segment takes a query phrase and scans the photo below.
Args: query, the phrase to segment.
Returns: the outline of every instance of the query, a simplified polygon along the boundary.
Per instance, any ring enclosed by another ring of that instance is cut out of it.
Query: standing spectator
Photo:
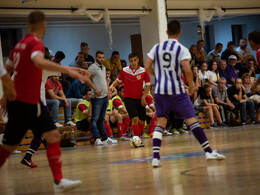
[[[242,87],[242,81],[239,77],[237,80],[236,78],[234,85],[227,90],[230,101],[235,105],[236,109],[236,110],[240,110],[241,122],[242,126],[246,124],[246,108],[249,107],[251,121],[254,125],[255,121],[255,113],[254,102],[248,98]]]
[[[77,125],[73,123],[71,117],[71,101],[68,99],[66,97],[63,91],[61,83],[59,81],[59,76],[55,75],[52,75],[47,81],[45,85],[46,91],[47,103],[48,109],[49,107],[52,111],[52,116],[54,124],[55,122],[56,127],[62,127],[62,125],[58,123],[58,113],[59,107],[63,106],[64,108],[65,121],[65,125],[73,126]]]
[[[83,54],[84,52],[85,57],[84,55],[85,59],[85,63],[83,63],[87,66],[89,66],[96,61],[94,59],[90,54],[89,56],[89,48],[87,43],[86,42],[82,42],[80,46],[80,50]],[[78,55],[75,59],[76,62],[78,57]]]
[[[104,124],[107,107],[108,101],[108,91],[106,79],[106,69],[103,65],[104,59],[104,52],[100,50],[99,49],[96,53],[96,62],[92,64],[89,68],[90,74],[92,76],[85,78],[87,79],[86,81],[89,87],[91,87],[91,103],[92,107],[91,124],[91,130],[95,141],[95,145],[102,146],[100,145],[117,143],[117,140],[113,140],[107,136],[105,129],[105,125]],[[99,135],[98,131],[99,129],[100,135],[99,137]],[[102,137],[102,141],[101,141],[100,136],[101,136]]]
[[[214,50],[210,51],[207,56],[206,61],[209,65],[211,63],[209,62],[216,61],[218,62],[216,63],[220,63],[221,58],[219,54],[220,53],[221,53],[223,48],[223,44],[221,43],[217,43]]]
[[[247,65],[248,61],[248,60],[252,60],[255,61],[255,59],[253,53],[251,49],[247,47],[247,39],[245,38],[241,38],[239,43],[239,47],[235,50],[242,56],[241,63],[243,65]]]
[[[249,33],[248,38],[251,49],[256,51],[257,63],[259,69],[260,67],[260,32],[256,31],[252,31],[254,32]]]
[[[73,67],[82,68],[87,70],[88,68],[88,66],[85,62],[84,64],[85,60],[85,54],[83,52],[79,52],[75,62],[73,62],[68,66]]]
[[[124,83],[124,93],[123,95],[126,108],[128,113],[131,120],[131,127],[133,132],[135,136],[139,136],[139,135],[144,133],[145,119],[146,115],[145,106],[146,102],[145,99],[150,89],[150,78],[148,73],[146,73],[144,68],[140,67],[139,63],[139,59],[136,53],[130,53],[129,58],[130,66],[124,68],[120,73],[118,77],[109,88],[111,92],[115,89],[113,88],[117,86],[122,82]],[[145,89],[143,92],[143,85],[145,81]]]
[[[240,63],[242,58],[242,56],[234,49],[235,47],[235,43],[233,41],[229,41],[227,44],[227,46],[226,50],[223,51],[221,55],[221,59],[225,60],[229,60],[228,59],[230,55],[235,55],[237,59],[237,63]]]
[[[226,87],[226,79],[223,77],[221,77],[218,82],[218,85],[214,87],[213,87],[212,91],[212,95],[216,104],[219,106],[219,110],[223,121],[224,123],[228,122],[226,121],[227,117],[226,116],[227,110],[233,110],[235,108],[234,104],[232,104],[228,97],[228,95],[225,85]]]
[[[209,70],[207,71],[209,75],[209,82],[214,86],[218,85],[217,84],[217,80],[218,81],[220,77],[219,76],[218,69],[218,65],[217,61],[214,60],[210,62],[209,66]]]
[[[200,85],[206,82],[209,82],[209,75],[207,71],[207,66],[208,66],[206,62],[203,62],[201,65],[199,72]]]
[[[200,65],[207,60],[206,59],[204,48],[204,42],[203,40],[199,40],[197,43],[197,53],[196,51],[195,55],[196,63],[197,61]]]
[[[230,83],[234,84],[236,79],[240,77],[238,77],[238,73],[239,71],[235,68],[237,61],[237,57],[234,55],[230,55],[228,58],[228,64],[226,69],[227,71],[228,76]]]
[[[112,56],[104,61],[104,65],[106,68],[111,70],[111,73],[112,81],[114,81],[116,77],[119,73],[121,71],[122,67],[120,59],[120,56],[118,51],[113,51],[112,54]]]

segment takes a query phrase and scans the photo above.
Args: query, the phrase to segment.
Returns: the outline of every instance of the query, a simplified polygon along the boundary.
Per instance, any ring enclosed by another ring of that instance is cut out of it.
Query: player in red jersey
[[[118,77],[109,88],[109,90],[113,91],[115,87],[119,85],[122,81],[124,84],[124,91],[123,96],[126,108],[128,112],[129,116],[131,120],[131,127],[133,132],[135,136],[139,136],[140,132],[144,131],[146,113],[145,108],[146,103],[145,99],[150,89],[150,78],[148,73],[146,73],[144,68],[139,65],[139,59],[136,53],[130,53],[129,58],[130,66],[123,68],[120,73]],[[143,92],[143,85],[145,81],[145,89]]]
[[[62,192],[76,187],[81,184],[81,180],[74,181],[62,178],[62,166],[60,144],[60,135],[53,122],[49,114],[49,113],[40,101],[40,88],[42,76],[42,69],[53,71],[62,72],[68,74],[72,77],[79,80],[84,81],[85,77],[75,71],[45,59],[43,54],[44,46],[41,40],[43,39],[46,28],[45,14],[39,11],[34,11],[29,14],[28,21],[28,25],[29,33],[23,39],[19,41],[11,52],[5,66],[9,73],[14,72],[14,85],[16,92],[16,100],[7,102],[8,120],[2,146],[0,146],[0,167],[2,167],[5,161],[20,142],[22,140],[28,129],[31,129],[35,135],[42,136],[46,139],[47,143],[46,151],[49,163],[54,179],[54,192]]]

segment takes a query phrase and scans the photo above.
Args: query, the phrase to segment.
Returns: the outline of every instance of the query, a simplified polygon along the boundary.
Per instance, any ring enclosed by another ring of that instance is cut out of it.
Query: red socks
[[[123,134],[126,134],[128,130],[130,123],[130,118],[125,118],[123,121],[124,127]]]
[[[1,146],[0,147],[0,169],[2,167],[6,160],[11,154],[11,152],[10,152]]]
[[[106,120],[105,122],[105,129],[108,137],[111,137],[112,135],[111,126],[110,128],[109,122],[108,124]]]
[[[134,134],[134,136],[139,136],[140,131],[139,130],[139,125],[138,124],[136,125],[131,125],[132,130]]]
[[[63,178],[62,173],[62,169],[61,171],[62,165],[61,153],[60,146],[60,142],[55,142],[57,143],[47,143],[47,148],[46,146],[47,153],[46,151],[48,159],[50,167],[51,167],[52,173],[54,178],[57,183],[60,183],[60,180]]]
[[[140,124],[139,122],[138,126],[139,124],[139,133],[144,134],[145,133],[144,126],[145,128],[145,124]]]
[[[123,123],[117,123],[118,131],[118,136],[119,138],[122,137],[123,133]]]

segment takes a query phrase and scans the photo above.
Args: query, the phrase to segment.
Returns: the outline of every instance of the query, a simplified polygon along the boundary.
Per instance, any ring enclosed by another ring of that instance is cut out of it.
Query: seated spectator
[[[121,86],[118,91],[118,95],[117,95],[112,98],[112,102],[113,106],[117,112],[115,110],[114,114],[118,113],[119,114],[121,115],[122,120],[119,120],[121,121],[117,123],[118,131],[118,139],[122,141],[130,140],[129,139],[129,137],[125,134],[127,134],[128,128],[130,124],[130,119],[127,111],[125,105],[123,97],[124,88],[125,87]],[[115,118],[117,117],[113,116],[110,120],[112,119],[111,123],[112,122],[116,120]]]
[[[250,97],[252,95],[251,91],[251,87],[253,86],[255,82],[255,78],[253,77],[252,76],[252,80],[249,73],[245,73],[244,75],[243,73],[241,80],[242,78],[242,86],[244,90],[245,94],[246,92],[247,97]]]
[[[219,54],[220,53],[221,53],[223,48],[223,44],[221,43],[217,43],[214,50],[210,51],[207,56],[206,61],[209,65],[212,61],[216,61],[219,65],[221,58]]]
[[[82,101],[77,105],[76,110],[75,120],[78,131],[79,130],[86,131],[84,132],[90,131],[90,127],[91,113],[91,104],[90,100],[91,90],[92,89],[88,88],[84,91],[83,101]]]
[[[236,50],[241,56],[242,57],[241,62],[242,66],[245,65],[243,66],[247,65],[248,61],[248,60],[252,60],[255,61],[255,59],[253,53],[251,49],[247,47],[247,39],[245,38],[241,38],[239,43],[239,47]]]
[[[110,77],[111,77],[111,70],[110,69],[106,69],[106,80],[108,87],[112,84],[112,81]]]
[[[211,63],[209,65],[209,70],[207,71],[209,75],[209,81],[213,86],[217,86],[217,81],[218,81],[220,77],[219,76],[218,69],[218,65],[217,61],[211,61]]]
[[[122,68],[127,67],[127,63],[126,60],[121,59],[121,64]]]
[[[198,64],[198,60],[197,62],[196,60],[197,46],[195,45],[191,45],[189,49],[191,55],[191,59],[190,62],[191,66],[196,66],[194,65]]]
[[[259,78],[256,82],[255,81],[251,88],[251,92],[253,95],[249,98],[255,101],[256,103],[257,101],[257,105],[255,105],[255,108],[257,108],[257,121],[260,122],[260,82]]]
[[[201,64],[200,65],[204,62],[206,62],[206,58],[204,48],[204,42],[203,40],[199,40],[197,43],[197,52],[195,54],[195,58],[197,63]]]
[[[86,42],[82,42],[80,46],[80,50],[83,54],[84,52],[85,58],[85,63],[83,63],[87,66],[89,66],[96,61],[94,59],[90,54],[89,56],[89,48],[87,43]],[[75,61],[77,61],[78,55],[75,59]]]
[[[230,55],[228,58],[228,64],[226,70],[227,70],[228,78],[231,84],[234,84],[236,79],[240,77],[238,77],[238,72],[239,72],[235,67],[235,66],[237,62],[237,57],[234,55]]]
[[[207,63],[205,62],[203,62],[200,68],[199,73],[199,77],[200,81],[199,79],[199,84],[202,85],[204,83],[209,82],[209,75],[207,71]]]
[[[246,65],[246,67],[242,68],[239,72],[239,77],[241,78],[243,74],[248,73],[249,73],[250,77],[256,78],[254,77],[256,77],[256,73],[257,67],[255,67],[254,62],[254,60],[250,59],[249,59]]]
[[[205,82],[204,86],[199,89],[199,94],[197,99],[194,104],[195,105],[195,109],[200,112],[203,112],[209,117],[210,121],[211,127],[215,127],[218,128],[219,126],[215,124],[214,119],[214,115],[215,115],[218,121],[220,126],[226,126],[226,124],[222,122],[222,120],[219,111],[219,107],[218,105],[214,103],[214,100],[212,96],[212,89],[210,84],[206,83]]]
[[[79,102],[83,101],[83,99],[82,99],[84,95],[85,90],[88,88],[90,88],[85,84],[84,84],[77,80],[76,80],[74,81],[73,81],[71,85],[66,94],[66,98],[68,99],[69,98],[71,102],[71,106],[74,107],[76,107],[77,106]]]
[[[112,56],[104,61],[104,65],[106,68],[111,70],[111,77],[112,81],[114,81],[116,77],[120,72],[122,68],[121,62],[120,60],[120,56],[118,51],[113,51],[112,54]]]
[[[235,84],[227,90],[230,101],[235,105],[236,109],[236,110],[240,110],[241,122],[242,126],[246,124],[246,110],[247,106],[249,109],[251,120],[251,121],[254,125],[255,121],[255,113],[254,102],[248,98],[242,87],[242,80],[239,78],[235,80]]]
[[[88,68],[88,66],[85,62],[85,54],[83,52],[79,52],[75,62],[73,62],[68,66],[73,67],[82,68],[87,70]]]
[[[227,83],[226,86],[229,87],[231,86],[231,82],[229,80],[228,74],[226,68],[227,64],[226,66],[226,60],[220,60],[220,63],[218,68],[219,70],[219,75],[220,77],[224,77],[225,78]]]
[[[188,94],[191,98],[192,102],[194,103],[197,98],[198,92],[200,86],[199,79],[200,81],[199,77],[198,68],[197,66],[192,66],[193,77],[194,85],[194,90],[193,94]]]
[[[62,85],[61,84],[59,81],[59,76],[54,75],[56,76],[51,76],[47,81],[45,86],[46,90],[47,106],[52,110],[52,114],[53,122],[55,123],[56,127],[61,127],[62,125],[58,123],[58,113],[59,107],[64,106],[65,121],[65,125],[75,126],[71,119],[71,103],[69,99],[68,101],[62,89]]]
[[[234,55],[236,56],[237,62],[237,63],[241,63],[240,62],[242,58],[242,56],[234,49],[235,47],[235,43],[233,41],[229,41],[227,44],[227,46],[226,50],[223,51],[221,55],[221,59],[226,60],[228,60],[229,56]]]
[[[213,87],[212,91],[212,95],[216,104],[219,106],[219,109],[222,119],[223,122],[226,123],[227,115],[227,110],[233,110],[235,108],[234,104],[232,104],[228,97],[228,95],[225,85],[226,87],[226,79],[223,77],[221,77],[218,81],[218,85],[214,87]]]

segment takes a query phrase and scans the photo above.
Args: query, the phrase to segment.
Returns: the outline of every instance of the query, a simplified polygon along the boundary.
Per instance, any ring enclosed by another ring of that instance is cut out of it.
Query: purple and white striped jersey
[[[181,44],[175,39],[169,39],[164,42],[155,45],[148,54],[148,57],[154,61],[155,83],[155,94],[168,95],[177,95],[186,93],[184,85],[182,78],[182,74],[181,61],[187,59],[191,59],[191,56],[189,50]]]

